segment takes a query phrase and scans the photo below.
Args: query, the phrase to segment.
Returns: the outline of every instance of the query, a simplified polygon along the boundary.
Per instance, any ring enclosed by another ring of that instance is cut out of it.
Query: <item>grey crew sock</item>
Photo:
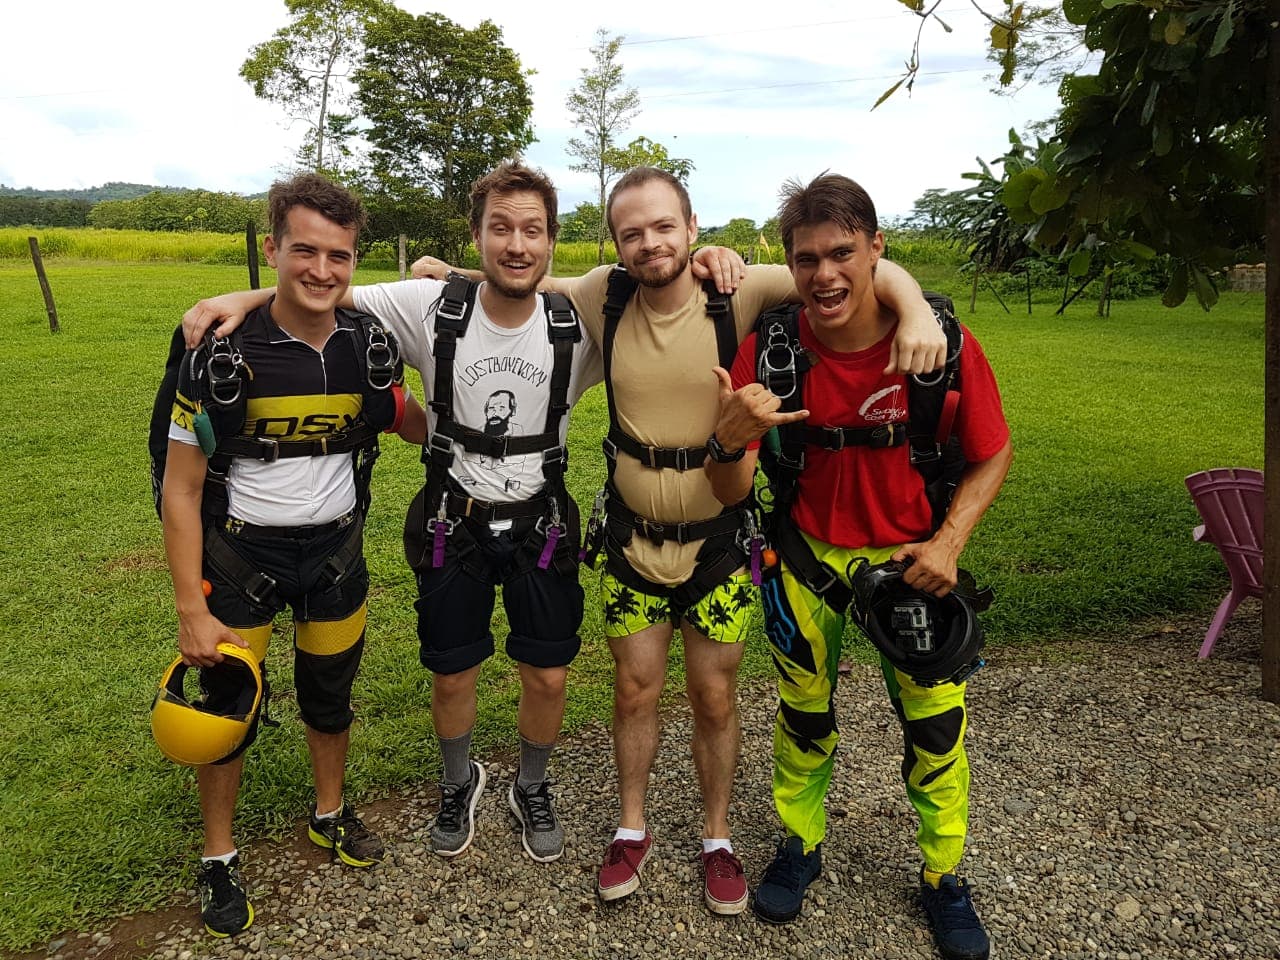
[[[455,785],[464,785],[470,782],[472,772],[469,753],[472,731],[468,730],[465,734],[452,738],[438,738],[444,767],[443,782]]]
[[[524,788],[540,783],[547,779],[547,768],[550,756],[555,744],[536,744],[521,736],[520,741],[520,757],[517,781],[518,785]]]

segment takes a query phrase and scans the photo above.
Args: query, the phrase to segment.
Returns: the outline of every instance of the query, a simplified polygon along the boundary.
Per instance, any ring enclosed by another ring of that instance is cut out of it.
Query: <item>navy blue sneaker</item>
[[[947,960],[988,960],[990,947],[989,940],[972,904],[970,888],[966,881],[950,873],[943,875],[936,890],[924,878],[922,868],[921,879],[921,905],[927,915],[938,951]]]
[[[808,854],[804,854],[802,838],[790,835],[779,846],[775,858],[767,868],[755,891],[752,908],[757,917],[769,923],[780,924],[790,922],[799,914],[808,885],[821,873],[821,843]]]

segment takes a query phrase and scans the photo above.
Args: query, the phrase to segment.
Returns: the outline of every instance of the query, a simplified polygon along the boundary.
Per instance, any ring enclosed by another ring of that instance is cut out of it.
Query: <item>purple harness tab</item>
[[[436,523],[433,530],[432,568],[439,568],[443,566],[444,562],[444,553],[445,541],[447,534],[447,524],[443,523]]]
[[[537,563],[538,568],[544,570],[548,569],[563,529],[560,525],[552,525],[547,528],[547,538]]]

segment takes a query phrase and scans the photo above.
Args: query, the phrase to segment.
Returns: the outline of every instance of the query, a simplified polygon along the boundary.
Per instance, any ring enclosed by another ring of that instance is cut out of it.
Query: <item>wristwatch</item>
[[[732,463],[740,461],[744,456],[746,451],[745,447],[732,452],[726,451],[713,433],[706,442],[708,454],[712,460],[718,463]]]

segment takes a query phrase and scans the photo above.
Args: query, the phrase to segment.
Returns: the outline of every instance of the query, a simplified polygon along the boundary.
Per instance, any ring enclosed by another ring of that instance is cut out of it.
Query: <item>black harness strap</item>
[[[925,295],[948,339],[947,361],[942,371],[930,378],[908,377],[908,420],[870,427],[815,426],[799,423],[778,426],[778,446],[775,453],[765,448],[761,458],[774,496],[767,525],[789,565],[810,590],[832,603],[830,583],[839,584],[830,568],[816,559],[789,519],[797,479],[806,466],[805,448],[813,445],[833,452],[858,444],[881,450],[909,443],[911,463],[922,476],[933,513],[934,530],[940,526],[965,465],[958,438],[951,434],[960,387],[959,360],[964,338],[949,297],[925,291]],[[804,377],[816,361],[801,347],[799,325],[800,305],[788,304],[763,313],[757,320],[756,379],[781,399],[783,413],[802,409]],[[849,602],[843,587],[833,595],[843,609]]]
[[[544,516],[548,510],[548,494],[542,493],[526,500],[507,502],[491,502],[476,499],[450,491],[446,493],[446,513],[451,517],[462,517],[472,519],[485,524],[502,521],[526,518],[536,518]]]
[[[608,522],[611,527],[616,523],[622,528],[611,530],[617,540],[625,546],[633,532],[660,546],[668,541],[686,544],[717,536],[737,533],[742,525],[741,511],[735,507],[727,508],[719,515],[705,520],[673,523],[656,521],[635,513],[616,497],[609,499]]]
[[[834,611],[841,612],[847,608],[852,598],[852,590],[841,581],[833,568],[818,559],[788,515],[776,515],[772,533],[774,542],[788,568],[809,591],[820,598]]]
[[[282,442],[269,437],[249,437],[241,436],[229,437],[219,444],[218,451],[234,457],[269,462],[286,459],[351,453],[377,439],[380,429],[367,423],[357,423],[351,430],[330,435],[304,440]]]
[[[603,312],[605,320],[603,343],[604,373],[610,423],[609,430],[602,444],[611,476],[618,453],[622,451],[651,469],[672,469],[683,471],[701,468],[707,456],[706,445],[690,447],[662,447],[645,444],[625,432],[618,421],[612,378],[613,347],[621,318],[639,283],[620,266],[610,273]],[[719,365],[727,369],[731,368],[738,346],[737,332],[731,297],[718,291],[711,280],[702,282],[707,297],[706,312],[714,324]]]
[[[434,393],[430,405],[437,417],[436,427],[423,449],[422,460],[428,467],[424,492],[424,532],[434,540],[438,529],[447,537],[454,529],[454,520],[464,517],[482,523],[549,517],[545,531],[555,530],[556,539],[565,532],[564,521],[568,516],[568,494],[563,480],[569,453],[560,438],[560,426],[570,407],[568,397],[575,345],[582,339],[581,326],[569,300],[559,293],[542,292],[548,340],[553,354],[547,413],[541,433],[496,437],[457,422],[454,415],[453,394],[454,365],[458,339],[466,335],[477,294],[478,283],[454,274],[445,284],[436,313]],[[467,452],[499,458],[516,455],[540,454],[545,490],[532,498],[516,502],[488,502],[468,496],[451,476],[455,443]],[[433,548],[433,567],[442,555],[438,548]]]
[[[846,427],[801,425],[798,431],[801,442],[831,451],[838,451],[848,447],[861,445],[876,449],[900,446],[907,442],[907,421],[896,421],[873,427]]]
[[[609,276],[604,307],[603,364],[610,425],[602,444],[608,468],[606,521],[604,527],[610,535],[604,538],[612,572],[624,583],[630,582],[646,593],[668,597],[680,609],[688,609],[745,563],[747,556],[737,543],[744,524],[744,511],[730,507],[718,516],[699,521],[663,524],[635,513],[623,503],[611,481],[620,450],[649,468],[685,471],[701,468],[707,456],[707,446],[683,447],[661,447],[643,444],[620,428],[613,386],[612,362],[614,345],[621,318],[639,283],[619,265]],[[670,540],[683,544],[706,541],[690,578],[675,588],[644,582],[620,553],[636,533],[658,545]],[[707,297],[706,310],[715,327],[718,365],[730,369],[739,346],[731,296],[720,293],[709,280],[702,283]]]

